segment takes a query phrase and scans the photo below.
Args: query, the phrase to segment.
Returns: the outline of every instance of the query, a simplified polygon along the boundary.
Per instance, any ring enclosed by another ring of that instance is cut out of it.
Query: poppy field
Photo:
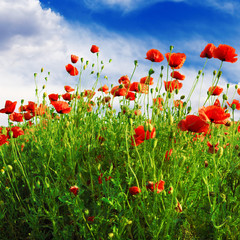
[[[36,101],[21,102],[21,106],[17,108],[17,102],[12,99],[6,100],[5,106],[0,106],[0,114],[5,114],[8,119],[8,127],[0,126],[0,239],[142,239],[237,239],[240,235],[240,121],[235,119],[234,113],[240,110],[240,89],[236,84],[234,98],[228,95],[229,83],[225,89],[218,85],[222,74],[221,68],[225,64],[234,64],[238,58],[233,47],[221,44],[217,47],[210,43],[199,54],[206,62],[193,81],[187,97],[181,94],[181,89],[184,85],[185,75],[180,71],[187,57],[184,53],[174,52],[172,45],[168,53],[162,54],[157,48],[147,51],[145,61],[150,61],[152,65],[148,72],[140,79],[136,79],[134,74],[138,67],[138,60],[134,61],[132,74],[120,76],[112,86],[104,74],[104,65],[100,63],[101,52],[98,46],[92,45],[90,52],[96,56],[96,63],[91,63],[73,54],[65,67],[66,74],[77,80],[74,86],[65,85],[63,94],[55,92],[46,94],[44,85],[40,90],[37,85],[37,73],[33,74],[36,84]],[[205,65],[218,60],[219,68],[213,71],[212,83],[208,78],[209,87],[205,101],[196,113],[192,113],[191,97],[195,88],[203,77]],[[91,89],[83,89],[84,75],[89,68],[94,82]],[[156,78],[154,73],[160,70],[160,74]],[[167,75],[162,71],[167,69]]]

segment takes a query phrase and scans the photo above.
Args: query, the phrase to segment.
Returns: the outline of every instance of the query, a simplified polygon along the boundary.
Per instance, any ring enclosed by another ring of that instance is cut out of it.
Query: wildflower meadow
[[[185,75],[180,71],[187,57],[184,53],[174,52],[172,45],[168,53],[162,53],[156,49],[147,50],[145,62],[151,61],[151,67],[141,79],[136,79],[134,75],[138,68],[138,61],[133,61],[133,73],[124,73],[110,86],[109,80],[104,74],[104,65],[101,59],[101,49],[94,44],[90,49],[97,61],[91,63],[82,56],[72,55],[65,67],[66,73],[76,80],[75,85],[62,85],[63,93],[46,94],[45,90],[50,73],[41,68],[41,73],[34,73],[36,101],[23,101],[17,110],[15,99],[7,99],[5,105],[0,107],[0,114],[5,114],[9,125],[0,127],[0,239],[117,239],[121,240],[140,239],[240,239],[240,121],[235,119],[235,113],[240,110],[240,89],[236,84],[234,98],[228,94],[229,84],[224,88],[219,86],[223,64],[234,64],[238,58],[233,47],[221,44],[217,47],[210,43],[199,54],[205,63],[192,81],[188,96],[181,95],[181,89],[184,85]],[[195,88],[202,81],[207,81],[210,85],[205,100],[196,113],[192,113],[191,98]],[[219,69],[212,69],[212,79],[204,79],[204,69],[212,60],[219,63]],[[82,85],[86,74],[92,78],[92,88],[84,89]],[[38,77],[45,75],[46,86],[38,86]],[[159,72],[158,77],[153,74]]]

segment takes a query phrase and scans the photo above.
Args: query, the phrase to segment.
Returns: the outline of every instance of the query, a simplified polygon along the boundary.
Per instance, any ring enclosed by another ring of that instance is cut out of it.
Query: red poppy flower
[[[219,143],[218,143],[213,146],[208,140],[207,144],[209,148],[208,151],[209,153],[213,154],[214,153],[218,153],[216,152],[220,149],[217,147]]]
[[[68,86],[64,86],[65,91],[68,92],[72,92],[76,89],[71,88],[73,87]]]
[[[128,88],[130,83],[130,81],[127,75],[126,75],[124,76],[123,76],[118,80],[119,84],[122,84],[126,87],[124,88]]]
[[[158,98],[153,98],[153,102],[155,106],[156,105],[162,112],[163,108],[162,105],[164,101],[164,99],[160,97],[156,97]]]
[[[179,80],[184,80],[185,79],[185,75],[184,75],[177,71],[173,71],[171,74],[171,77]]]
[[[0,134],[0,146],[2,146],[4,144],[8,144],[10,143],[6,140],[9,138],[5,135],[4,134]]]
[[[240,123],[237,129],[240,134]]]
[[[38,105],[34,102],[30,101],[28,101],[28,105],[24,105],[26,106],[26,111],[31,111],[29,112],[35,113],[37,106]]]
[[[136,186],[131,187],[129,189],[129,193],[132,195],[136,195],[140,193],[141,191],[141,189]]]
[[[221,107],[221,105],[219,99],[216,99],[214,103],[215,106]]]
[[[212,106],[204,107],[204,106],[200,108],[198,112],[199,112],[199,117],[204,121],[208,123],[211,122],[217,124],[225,124],[228,122],[230,115],[230,113],[225,113],[224,108],[218,107],[219,106],[210,105]]]
[[[203,58],[207,58],[211,59],[213,56],[213,52],[215,51],[216,47],[214,44],[210,43],[209,44],[208,43],[202,52],[201,51],[200,57]]]
[[[9,118],[11,121],[22,122],[23,122],[23,115],[20,113],[13,112],[13,114],[12,112],[9,116]]]
[[[57,112],[61,114],[65,114],[70,112],[71,111],[71,107],[69,107],[68,103],[63,101],[54,101],[50,103],[54,106],[54,107]]]
[[[62,94],[62,98],[67,101],[71,101],[73,99],[73,95],[67,92],[68,93]]]
[[[85,90],[84,93],[84,97],[88,97],[90,99],[94,98],[93,97],[96,93],[91,90]]]
[[[0,112],[1,113],[3,113],[10,114],[14,112],[17,102],[18,101],[13,102],[9,100],[8,99],[5,103],[5,108],[1,109]]]
[[[69,192],[71,192],[76,196],[77,195],[79,190],[78,186],[74,185],[76,186],[71,186],[69,190],[71,191]]]
[[[77,62],[79,59],[79,57],[75,55],[71,55],[71,62],[73,63],[77,63]]]
[[[218,96],[222,93],[223,90],[224,89],[218,86],[213,86],[215,87],[210,87],[208,90],[209,93],[211,93],[211,95]]]
[[[133,92],[128,92],[126,96],[126,99],[129,99],[130,101],[135,100],[135,93]]]
[[[198,133],[205,132],[203,133],[208,133],[209,129],[209,124],[204,121],[198,116],[193,115],[189,115],[185,117],[187,118],[182,120],[178,123],[178,127],[183,131],[189,131]]]
[[[169,64],[170,67],[176,69],[180,69],[183,65],[186,59],[186,55],[183,53],[171,53],[171,56],[170,53],[166,53],[165,55]],[[169,58],[170,55],[170,60]]]
[[[147,189],[153,192],[155,191],[153,190],[157,190],[157,193],[159,193],[163,191],[164,189],[164,187],[165,181],[161,180],[159,181],[158,182],[154,184],[152,181],[148,181],[146,187]]]
[[[99,88],[98,91],[101,91],[107,94],[109,89],[107,85],[105,83],[105,85]]]
[[[168,152],[168,149],[165,154],[165,160],[168,160],[169,162],[170,157],[172,154],[173,150],[171,148]]]
[[[148,86],[145,84],[137,82],[134,82],[130,84],[130,91],[134,91],[140,93],[138,92],[142,93],[146,93],[147,95],[148,91]]]
[[[144,77],[140,79],[140,83],[148,85],[153,85],[154,83],[153,82],[153,78],[148,76],[146,77]]]
[[[237,92],[240,96],[240,88],[239,89],[238,87]]]
[[[95,216],[89,216],[87,219],[88,221],[93,222],[94,222]]]
[[[156,129],[154,128],[153,127],[151,132],[150,133],[148,129],[145,133],[144,126],[140,125],[142,126],[140,126],[135,129],[134,128],[135,134],[134,136],[133,134],[134,140],[132,137],[132,141],[131,145],[134,146],[135,146],[136,143],[136,147],[137,146],[144,142],[146,140],[151,139],[149,138],[154,138],[156,135]]]
[[[99,52],[99,47],[95,46],[97,45],[92,45],[91,49],[89,50],[93,53],[95,53]]]
[[[110,96],[106,96],[108,97],[104,97],[102,100],[102,104],[104,105],[108,102],[110,102],[111,98]]]
[[[58,99],[58,94],[49,94],[48,96],[50,101],[57,101]]]
[[[24,131],[19,127],[17,126],[12,127],[11,129],[9,128],[7,128],[7,134],[10,139],[10,135],[9,132],[11,131],[13,134],[13,138],[16,138],[21,135],[24,135]]]
[[[233,63],[237,61],[237,57],[236,59],[237,54],[235,53],[235,49],[232,47],[228,45],[222,44],[221,44],[214,50],[213,55],[214,58],[218,58],[219,60]]]
[[[179,100],[174,100],[173,103],[174,101],[174,105],[176,108],[180,106],[181,107],[183,107],[183,101]]]
[[[78,75],[78,71],[76,67],[75,67],[70,64],[69,64],[65,66],[66,70],[70,75],[74,76]]]
[[[30,111],[26,111],[28,112],[24,113],[24,118],[25,120],[29,120],[35,116],[35,113],[31,113]]]
[[[127,92],[127,89],[122,85],[118,86],[116,86],[111,89],[111,93],[114,97],[119,96],[125,96]]]
[[[172,80],[174,81],[170,81],[166,82],[164,81],[165,90],[171,92],[173,92],[174,89],[179,89],[179,90],[181,89],[183,84],[177,80]]]
[[[227,103],[232,109],[232,105],[235,104],[237,110],[240,110],[240,104],[239,100],[234,99],[232,103],[230,104],[227,100]]]
[[[144,59],[147,59],[153,62],[160,62],[164,60],[164,57],[160,51],[156,49],[153,49],[149,50],[146,54],[146,58]]]

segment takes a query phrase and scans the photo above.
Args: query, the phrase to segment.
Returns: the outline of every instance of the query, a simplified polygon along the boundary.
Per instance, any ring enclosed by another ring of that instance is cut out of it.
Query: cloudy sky
[[[130,76],[134,67],[134,60],[138,60],[139,65],[132,81],[139,81],[141,77],[146,76],[152,63],[145,59],[147,51],[152,48],[157,49],[165,55],[169,50],[170,45],[174,46],[173,52],[181,52],[186,54],[187,58],[180,72],[186,75],[180,94],[187,95],[198,72],[203,66],[206,60],[198,57],[208,42],[217,46],[221,44],[226,44],[236,48],[236,54],[240,54],[240,14],[240,4],[234,0],[111,0],[16,0],[0,0],[0,7],[0,99],[0,109],[4,107],[6,100],[18,101],[18,107],[22,98],[26,104],[30,100],[35,101],[35,88],[34,73],[37,73],[37,84],[39,89],[46,83],[46,93],[64,93],[63,86],[68,85],[75,87],[78,81],[78,77],[72,77],[66,72],[65,67],[70,61],[70,55],[74,54],[87,60],[91,63],[96,62],[96,54],[91,54],[90,49],[93,44],[100,47],[100,58],[103,62],[105,67],[101,77],[102,84],[107,84],[110,89],[111,84],[117,85],[117,80],[124,75]],[[233,64],[225,62],[222,68],[223,74],[219,85],[226,89],[226,84],[230,82],[231,86],[228,97],[230,101],[234,98],[240,100],[240,95],[233,95],[235,84],[239,84],[240,66],[240,60]],[[211,58],[206,65],[201,97],[199,102],[200,83],[192,97],[192,105],[196,107],[207,98],[206,92],[212,81],[212,72],[220,66],[220,60]],[[86,71],[82,78],[82,87],[90,89],[96,79]],[[167,64],[165,59],[161,64],[155,62],[152,66],[155,71],[153,77],[157,79],[160,71],[160,66]],[[6,124],[8,117],[4,114],[0,114],[0,125]],[[104,79],[104,75],[108,75],[108,80]],[[113,59],[111,63],[107,63],[109,59]],[[44,67],[43,73],[39,70]]]

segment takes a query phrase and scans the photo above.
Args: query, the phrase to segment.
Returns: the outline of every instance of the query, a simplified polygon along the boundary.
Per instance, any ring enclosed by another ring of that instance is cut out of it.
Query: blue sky
[[[89,51],[92,43],[100,47],[100,58],[105,64],[103,75],[107,75],[109,80],[105,83],[103,78],[101,83],[109,85],[116,85],[119,78],[124,75],[131,75],[134,65],[134,60],[139,60],[139,65],[132,81],[137,81],[146,75],[152,63],[145,59],[147,51],[153,48],[157,49],[164,54],[169,51],[169,45],[175,46],[173,52],[185,52],[187,59],[180,71],[186,75],[180,94],[187,95],[198,72],[203,66],[206,60],[198,57],[207,43],[230,45],[236,49],[236,53],[240,55],[240,5],[239,1],[213,0],[175,0],[170,1],[156,0],[62,0],[1,0],[0,5],[0,73],[1,89],[0,108],[3,108],[6,100],[18,101],[18,107],[22,98],[26,103],[30,100],[36,100],[34,94],[35,90],[34,73],[38,73],[37,81],[39,89],[44,84],[48,85],[41,94],[45,91],[49,93],[65,93],[63,88],[66,84],[74,87],[77,83],[77,78],[68,75],[65,70],[65,66],[70,62],[70,55],[75,54],[91,62],[96,61],[96,56]],[[240,60],[235,63],[224,63],[222,68],[223,74],[219,85],[226,88],[226,83],[232,83],[232,90],[239,83],[240,67]],[[206,97],[206,91],[211,83],[213,70],[219,67],[220,61],[216,59],[210,59],[206,67],[200,102],[204,101]],[[84,88],[90,88],[95,80],[87,71],[82,82]],[[192,106],[199,107],[199,89],[196,89],[192,97]],[[156,79],[160,69],[160,65],[166,66],[166,60],[159,64],[153,64]],[[6,124],[7,117],[0,113],[0,124]],[[44,72],[40,74],[40,68],[44,66]],[[109,58],[113,59],[112,63],[108,64]],[[48,79],[46,84],[44,79],[47,75]],[[239,100],[239,95],[234,97]],[[47,72],[52,73],[48,77]]]

